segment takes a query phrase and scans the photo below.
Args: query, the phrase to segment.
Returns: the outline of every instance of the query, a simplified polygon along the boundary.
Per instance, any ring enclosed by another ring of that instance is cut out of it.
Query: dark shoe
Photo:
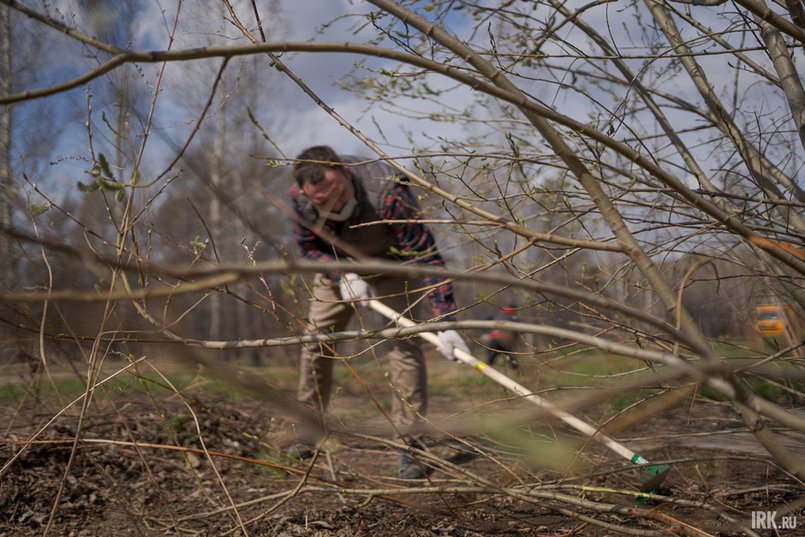
[[[511,369],[517,369],[519,368],[519,364],[517,360],[512,358],[513,359],[510,359],[508,364]]]
[[[430,475],[435,469],[422,461],[414,458],[406,452],[401,451],[398,458],[398,477],[401,479],[422,479]]]
[[[286,451],[286,455],[291,458],[299,460],[309,460],[315,455],[315,446],[309,442],[300,440],[289,447]]]
[[[472,445],[468,445],[468,441],[450,440],[445,444],[449,451],[446,460],[453,464],[463,464],[476,458],[479,455]]]

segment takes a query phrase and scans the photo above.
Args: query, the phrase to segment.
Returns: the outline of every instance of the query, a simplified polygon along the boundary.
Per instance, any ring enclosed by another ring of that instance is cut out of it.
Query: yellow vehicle
[[[763,337],[770,337],[784,334],[785,330],[790,318],[789,309],[788,305],[779,305],[767,304],[756,307],[756,315],[755,328]]]

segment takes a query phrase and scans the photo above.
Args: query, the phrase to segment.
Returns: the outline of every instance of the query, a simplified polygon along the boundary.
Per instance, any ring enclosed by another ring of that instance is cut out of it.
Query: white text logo
[[[793,515],[777,517],[777,511],[753,511],[751,514],[752,519],[751,524],[752,529],[781,529],[779,530],[794,529],[797,527],[797,517]]]

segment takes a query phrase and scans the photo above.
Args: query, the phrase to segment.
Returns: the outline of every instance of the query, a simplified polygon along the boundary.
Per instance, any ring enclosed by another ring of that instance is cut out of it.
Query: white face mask
[[[328,220],[339,222],[346,221],[352,214],[357,205],[357,200],[353,195],[338,212],[320,212],[320,216]]]

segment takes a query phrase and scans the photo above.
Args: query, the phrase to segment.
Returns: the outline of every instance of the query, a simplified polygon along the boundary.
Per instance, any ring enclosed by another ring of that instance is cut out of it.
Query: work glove
[[[370,297],[370,288],[367,282],[354,273],[346,273],[341,278],[339,284],[340,293],[342,300],[353,301],[362,301],[358,303],[363,306],[367,305],[367,301]]]
[[[452,361],[458,360],[453,353],[454,350],[461,350],[469,353],[469,349],[463,339],[456,330],[447,330],[438,332],[437,335],[439,339],[440,345],[439,351],[448,359]]]

